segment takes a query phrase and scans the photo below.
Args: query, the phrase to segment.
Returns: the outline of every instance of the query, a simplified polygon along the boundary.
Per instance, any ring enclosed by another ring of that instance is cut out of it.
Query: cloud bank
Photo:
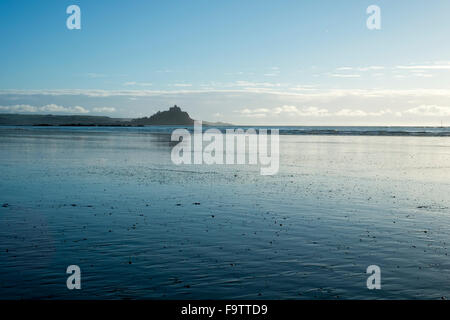
[[[67,107],[59,105],[54,104],[50,104],[42,106],[35,106],[24,104],[20,105],[0,106],[0,112],[13,113],[38,113],[61,114],[87,114],[91,112],[91,111],[81,106]],[[93,112],[100,113],[110,113],[115,112],[115,108],[105,107],[97,107],[92,109]]]

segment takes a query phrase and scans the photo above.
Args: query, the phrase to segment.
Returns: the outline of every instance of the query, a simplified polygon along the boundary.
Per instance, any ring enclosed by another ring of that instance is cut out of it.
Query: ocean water
[[[446,137],[450,136],[450,127],[428,127],[382,126],[375,127],[357,126],[283,126],[279,127],[269,126],[260,126],[255,129],[278,129],[281,135],[318,135],[367,136],[427,136]],[[155,126],[133,127],[95,127],[83,126],[79,127],[65,126],[48,127],[42,126],[0,126],[0,130],[3,129],[7,130],[9,129],[33,131],[48,131],[50,130],[60,132],[64,131],[77,132],[124,132],[147,133],[164,133],[169,134],[178,128],[185,128],[193,132],[193,126]],[[243,126],[236,127],[232,126],[223,126],[216,128],[224,132],[228,129],[232,129],[241,128],[245,130],[255,127]],[[206,126],[202,126],[203,131],[207,130],[212,127]]]
[[[2,127],[0,134],[0,299],[38,298],[45,299],[410,299],[438,299],[450,297],[450,139],[446,128],[323,128],[284,128],[280,137],[280,172],[273,176],[261,176],[256,165],[173,165],[170,158],[169,128],[38,128]],[[68,290],[66,268],[70,265],[80,265],[82,290]],[[368,290],[366,269],[370,264],[381,267],[381,290]]]

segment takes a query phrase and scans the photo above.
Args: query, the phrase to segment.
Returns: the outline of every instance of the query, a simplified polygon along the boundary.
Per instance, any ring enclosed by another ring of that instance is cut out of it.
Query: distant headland
[[[17,126],[108,126],[131,127],[136,127],[160,125],[183,125],[190,126],[194,124],[194,119],[191,118],[187,112],[181,110],[181,108],[176,105],[165,111],[159,111],[151,116],[133,119],[127,118],[114,118],[103,116],[69,115],[47,115],[7,114],[0,114],[0,125]],[[217,126],[225,126],[230,124],[222,123],[204,122],[204,125]]]

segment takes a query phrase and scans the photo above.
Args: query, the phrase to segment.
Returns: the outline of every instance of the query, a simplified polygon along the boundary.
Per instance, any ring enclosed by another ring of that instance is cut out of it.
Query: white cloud
[[[244,75],[245,73],[246,72],[239,71],[237,72],[228,72],[223,75],[229,76]]]
[[[399,66],[395,67],[398,69],[409,70],[450,70],[450,64],[446,64],[444,65],[417,65],[403,66]]]
[[[432,74],[424,73],[415,73],[414,76],[419,77],[426,78],[430,78],[434,76]]]
[[[93,112],[101,112],[112,113],[116,111],[116,109],[112,107],[95,107],[94,109],[93,107]]]
[[[251,109],[246,108],[241,110],[235,111],[236,112],[240,113],[242,116],[254,118],[261,118],[266,117],[268,113],[270,113],[271,110],[266,108],[263,108]]]
[[[248,109],[248,108],[237,111],[239,113],[244,116],[249,117],[254,117],[259,118],[269,116],[308,117],[378,117],[389,114],[394,114],[398,116],[402,114],[396,113],[389,109],[380,110],[375,112],[369,112],[357,109],[342,109],[338,111],[332,112],[325,108],[320,108],[311,106],[303,108],[298,108],[292,105],[286,105],[270,109],[266,108]]]
[[[363,67],[357,68],[357,70],[362,71],[370,71],[383,70],[386,68],[383,66],[369,66],[367,67]]]
[[[323,109],[315,107],[308,107],[300,109],[299,110],[296,106],[288,105],[283,105],[285,106],[275,108],[273,109],[273,113],[277,115],[284,114],[294,115],[301,116],[325,116],[329,114],[329,112],[327,109]]]
[[[50,104],[39,107],[28,105],[22,105],[4,106],[0,106],[0,111],[13,112],[18,112],[35,113],[39,112],[48,113],[69,113],[84,114],[90,111],[80,106],[70,107],[65,107],[53,104]]]
[[[267,117],[267,114],[265,113],[254,113],[245,115],[244,116],[252,118],[263,118]]]
[[[242,114],[246,114],[259,113],[266,113],[270,112],[270,109],[265,108],[251,109],[246,108],[241,111]]]
[[[329,75],[332,77],[343,78],[359,78],[362,76],[358,74],[340,74],[334,73]]]
[[[179,87],[192,87],[192,84],[184,83],[177,83],[172,86]]]
[[[32,113],[33,112],[37,112],[38,109],[36,107],[28,105],[15,105],[13,106],[0,106],[0,111],[9,112],[28,112]]]
[[[313,85],[296,85],[290,88],[290,89],[294,91],[314,91],[318,90],[317,86]]]
[[[367,113],[361,110],[343,109],[336,112],[336,116],[353,117],[363,117],[367,116]]]
[[[225,85],[225,87],[228,86],[245,87],[249,88],[254,87],[259,87],[268,88],[275,87],[279,87],[282,85],[277,83],[263,82],[257,82],[243,81],[239,80],[241,81],[235,81],[237,82],[227,85]]]
[[[47,112],[66,113],[89,113],[89,111],[84,108],[80,106],[70,107],[65,107],[53,104],[49,104],[38,108],[39,111],[43,112]]]
[[[336,116],[351,117],[377,117],[382,116],[388,114],[393,114],[392,110],[388,109],[378,111],[374,112],[367,112],[362,110],[356,109],[342,109],[333,114]]]
[[[358,71],[367,71],[382,70],[386,68],[383,66],[368,66],[366,67],[340,67],[335,70],[340,71],[349,71],[353,70]]]
[[[131,81],[130,82],[126,82],[122,85],[127,86],[138,86],[143,87],[150,86],[154,85],[151,83],[143,82],[139,82]]]
[[[450,116],[450,107],[439,106],[435,105],[422,105],[417,107],[406,110],[405,113],[408,114],[419,116]]]

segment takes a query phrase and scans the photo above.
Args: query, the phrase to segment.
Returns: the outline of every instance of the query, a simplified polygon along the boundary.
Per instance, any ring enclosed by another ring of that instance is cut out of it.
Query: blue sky
[[[450,18],[450,2],[446,0],[427,1],[417,0],[377,1],[350,0],[286,1],[233,1],[130,1],[108,0],[85,1],[42,0],[38,1],[2,0],[0,4],[0,112],[101,114],[117,117],[135,117],[148,115],[177,103],[198,119],[246,124],[374,124],[437,125],[442,120],[450,125]],[[73,3],[81,7],[81,30],[68,30],[66,26],[66,8]],[[366,26],[366,8],[373,3],[381,8],[381,30],[369,30]]]

